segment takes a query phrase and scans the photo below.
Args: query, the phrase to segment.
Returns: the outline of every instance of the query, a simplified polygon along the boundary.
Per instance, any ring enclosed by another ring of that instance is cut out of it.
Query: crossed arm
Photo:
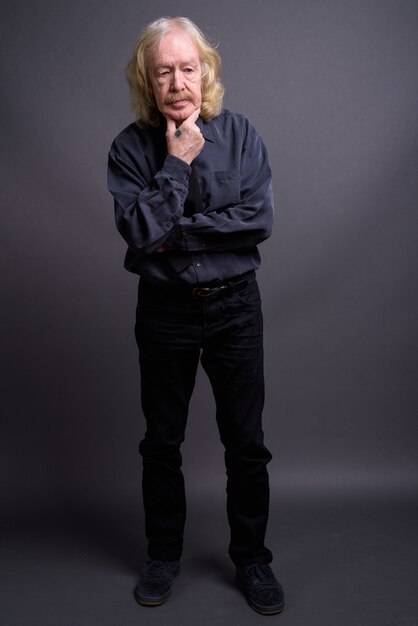
[[[231,250],[252,247],[263,241],[270,235],[273,218],[273,202],[270,169],[265,148],[252,126],[243,144],[239,169],[239,197],[223,206],[208,207],[206,211],[187,218],[182,214],[188,191],[188,181],[191,170],[190,165],[204,147],[205,141],[196,122],[199,113],[197,109],[187,120],[180,125],[181,135],[176,137],[176,123],[168,118],[166,135],[167,155],[161,168],[148,183],[133,153],[116,145],[112,146],[109,158],[109,187],[115,198],[115,214],[118,228],[130,247],[140,254],[148,254],[176,250],[187,252]]]

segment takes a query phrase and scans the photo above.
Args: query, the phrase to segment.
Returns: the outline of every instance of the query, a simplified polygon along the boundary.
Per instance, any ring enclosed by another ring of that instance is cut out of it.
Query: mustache
[[[164,102],[165,104],[169,104],[180,101],[185,100],[192,101],[193,99],[191,95],[185,92],[181,92],[181,93],[172,94],[168,94]]]

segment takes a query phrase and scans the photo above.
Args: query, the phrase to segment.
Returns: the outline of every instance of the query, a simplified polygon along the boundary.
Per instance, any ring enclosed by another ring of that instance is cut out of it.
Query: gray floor
[[[287,605],[281,616],[262,617],[252,611],[234,585],[234,572],[226,553],[227,528],[222,504],[214,500],[203,507],[198,498],[190,497],[185,550],[180,577],[176,581],[172,598],[161,608],[144,608],[136,604],[132,591],[144,555],[141,514],[139,510],[121,505],[110,513],[92,505],[48,515],[41,511],[31,519],[17,511],[7,521],[1,537],[1,595],[0,626],[145,626],[238,624],[242,626],[272,621],[290,626],[418,626],[417,580],[418,576],[418,506],[410,498],[357,496],[349,498],[287,498],[272,507],[268,542],[275,554],[274,568],[286,591]]]

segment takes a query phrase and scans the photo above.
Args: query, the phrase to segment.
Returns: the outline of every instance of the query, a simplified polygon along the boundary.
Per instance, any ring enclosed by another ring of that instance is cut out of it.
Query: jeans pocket
[[[257,282],[255,280],[249,284],[242,289],[238,291],[234,294],[237,299],[242,303],[249,305],[258,305],[260,302],[260,295],[259,288]]]

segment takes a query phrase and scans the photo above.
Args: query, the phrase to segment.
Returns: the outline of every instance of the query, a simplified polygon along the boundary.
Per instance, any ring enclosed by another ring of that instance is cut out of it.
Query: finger
[[[168,135],[172,135],[174,134],[176,129],[176,125],[174,120],[168,116],[164,116],[166,117],[167,129],[167,133]]]
[[[182,123],[185,125],[194,125],[197,120],[200,114],[200,107],[199,107]]]

